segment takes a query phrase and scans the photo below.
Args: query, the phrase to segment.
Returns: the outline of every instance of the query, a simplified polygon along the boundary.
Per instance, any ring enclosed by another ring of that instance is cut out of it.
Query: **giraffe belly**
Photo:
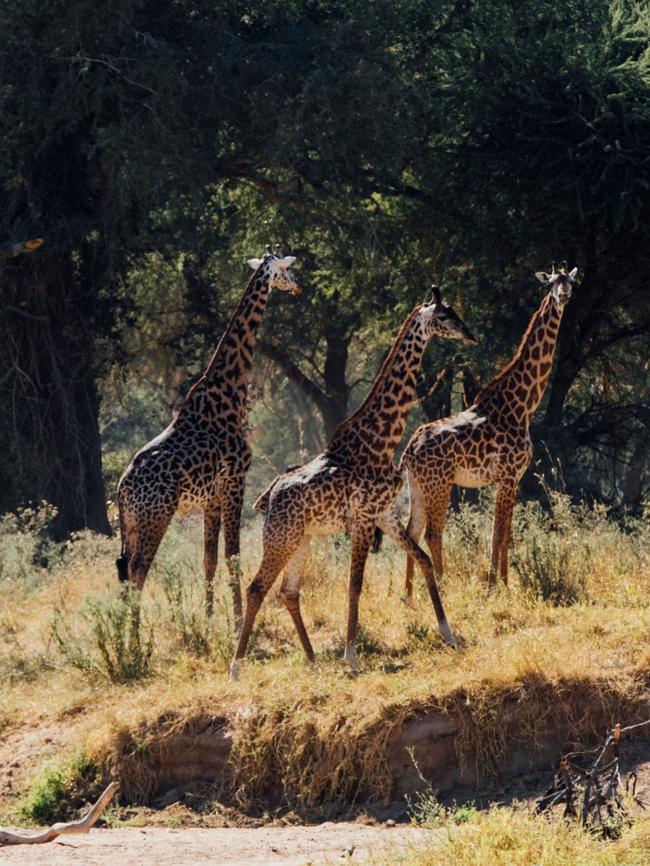
[[[482,488],[495,482],[491,472],[488,469],[482,468],[471,469],[466,467],[458,467],[455,471],[453,479],[453,483],[466,488]]]

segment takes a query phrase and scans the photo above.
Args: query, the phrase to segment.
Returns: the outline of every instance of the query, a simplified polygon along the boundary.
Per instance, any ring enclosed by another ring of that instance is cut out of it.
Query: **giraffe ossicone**
[[[213,605],[213,585],[217,562],[218,539],[222,523],[225,542],[225,555],[233,601],[235,624],[239,628],[242,612],[239,561],[240,543],[239,537],[245,478],[253,456],[245,434],[249,383],[257,331],[271,291],[275,289],[297,295],[301,290],[291,269],[296,258],[269,252],[260,259],[252,259],[254,271],[204,373],[192,387],[167,428],[135,455],[119,482],[117,498],[119,508],[122,551],[116,562],[120,581],[128,580],[138,589],[142,589],[153,558],[175,512],[204,511],[204,564],[206,584],[206,607],[210,615]]]

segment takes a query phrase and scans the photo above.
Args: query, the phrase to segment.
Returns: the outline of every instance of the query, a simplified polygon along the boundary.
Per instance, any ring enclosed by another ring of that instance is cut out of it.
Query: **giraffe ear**
[[[535,275],[540,282],[545,285],[548,285],[550,281],[550,275],[545,272],[536,272]]]
[[[572,281],[576,278],[578,271],[577,267],[575,267],[569,272],[569,276]]]
[[[286,256],[276,262],[277,266],[284,269],[291,267],[296,260],[296,256]]]
[[[262,259],[255,258],[247,259],[247,263],[252,270],[257,270],[262,263]]]

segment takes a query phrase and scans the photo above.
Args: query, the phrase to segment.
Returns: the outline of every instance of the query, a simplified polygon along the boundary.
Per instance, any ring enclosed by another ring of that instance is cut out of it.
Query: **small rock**
[[[395,820],[391,819],[387,819],[385,823],[385,826],[389,827],[393,827],[397,825],[396,824]]]

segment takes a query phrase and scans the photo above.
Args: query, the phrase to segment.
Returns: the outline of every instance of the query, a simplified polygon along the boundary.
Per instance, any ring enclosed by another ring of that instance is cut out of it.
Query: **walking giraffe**
[[[192,387],[170,425],[136,454],[119,482],[117,496],[119,508],[122,551],[116,562],[120,581],[130,580],[137,589],[142,589],[152,561],[174,513],[204,510],[204,559],[207,611],[211,614],[213,603],[213,584],[217,561],[218,538],[221,522],[224,526],[225,554],[232,594],[236,628],[241,624],[242,605],[239,572],[239,531],[245,479],[251,460],[251,450],[245,435],[248,389],[257,330],[271,290],[275,288],[296,295],[300,291],[291,268],[295,260],[293,256],[282,257],[269,251],[262,259],[252,259],[247,262],[254,272],[204,374]]]
[[[401,458],[400,467],[406,471],[411,497],[411,508],[407,531],[413,540],[418,541],[424,528],[426,540],[431,552],[436,578],[443,574],[442,538],[452,483],[476,489],[496,483],[497,489],[493,529],[490,583],[495,584],[497,569],[505,584],[508,576],[508,550],[513,509],[520,480],[531,459],[532,449],[529,433],[530,421],[542,398],[550,375],[556,342],[564,307],[570,298],[578,269],[568,272],[565,263],[556,273],[554,264],[551,275],[541,271],[535,275],[550,290],[533,316],[512,361],[480,392],[471,406],[457,415],[422,425],[412,436]],[[412,593],[413,560],[409,557],[407,562],[406,593],[409,599]]]
[[[432,303],[417,306],[406,319],[364,402],[353,414],[336,429],[324,453],[305,465],[276,478],[255,504],[255,508],[264,513],[262,562],[247,591],[244,621],[231,671],[231,678],[237,679],[240,660],[244,657],[254,621],[265,596],[280,572],[284,569],[281,596],[292,618],[308,660],[313,663],[314,653],[300,612],[300,589],[303,567],[312,537],[351,531],[352,547],[349,577],[349,606],[345,658],[353,669],[357,668],[356,643],[359,599],[368,551],[377,525],[384,530],[418,561],[428,586],[441,632],[448,643],[454,641],[439,597],[428,557],[410,538],[390,508],[402,484],[401,475],[393,464],[393,454],[402,436],[415,391],[416,377],[425,348],[433,335],[476,343],[475,339],[453,309],[442,301],[439,289],[435,287]]]

